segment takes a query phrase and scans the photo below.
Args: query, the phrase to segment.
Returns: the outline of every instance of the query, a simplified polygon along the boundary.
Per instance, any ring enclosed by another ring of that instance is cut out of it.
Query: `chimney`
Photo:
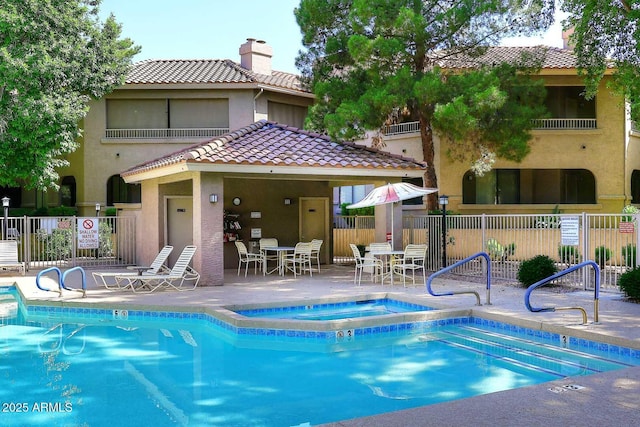
[[[272,49],[265,41],[248,38],[246,42],[240,46],[239,52],[241,59],[241,66],[244,68],[260,74],[271,75],[272,69],[271,61],[273,53]]]
[[[574,46],[570,39],[574,32],[574,28],[570,28],[562,31],[563,47],[563,49],[569,50],[573,50]]]

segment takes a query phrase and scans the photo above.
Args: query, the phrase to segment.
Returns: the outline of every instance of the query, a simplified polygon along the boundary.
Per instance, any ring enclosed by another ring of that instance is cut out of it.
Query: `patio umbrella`
[[[379,205],[393,203],[438,192],[438,189],[421,187],[408,183],[402,182],[397,183],[389,183],[383,186],[375,188],[361,200],[358,202],[347,206],[347,209],[352,209]],[[391,211],[392,247],[393,245],[393,207]]]

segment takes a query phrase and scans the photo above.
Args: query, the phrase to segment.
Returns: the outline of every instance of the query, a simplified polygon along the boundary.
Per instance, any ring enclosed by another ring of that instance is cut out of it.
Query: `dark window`
[[[76,182],[74,176],[64,176],[61,182],[59,194],[60,196],[60,206],[73,207],[76,205]]]
[[[631,189],[632,203],[636,204],[640,203],[640,170],[635,170],[632,172],[631,179]]]
[[[462,184],[463,194],[463,203],[468,204],[594,204],[596,199],[595,190],[595,178],[590,171],[582,169],[495,169],[480,177],[476,177],[470,170],[464,175]]]
[[[109,178],[107,185],[107,205],[112,206],[116,203],[140,203],[141,199],[141,190],[140,185],[134,184],[128,184],[118,175],[114,175]]]
[[[550,113],[552,118],[596,118],[596,114],[595,97],[589,100],[585,99],[583,95],[585,88],[581,86],[546,86],[547,94],[545,103]]]

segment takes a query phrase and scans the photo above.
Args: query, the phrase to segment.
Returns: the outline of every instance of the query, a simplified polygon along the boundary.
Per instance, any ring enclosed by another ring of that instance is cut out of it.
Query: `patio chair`
[[[357,286],[361,286],[361,280],[362,274],[365,268],[371,268],[371,275],[372,281],[376,282],[378,274],[382,271],[383,267],[383,263],[380,259],[373,257],[362,257],[358,248],[355,244],[350,244],[356,263],[355,269],[354,282]]]
[[[427,245],[408,244],[404,251],[403,258],[398,262],[394,262],[392,265],[393,273],[402,275],[404,288],[406,286],[407,272],[411,271],[412,284],[415,285],[415,270],[422,270],[422,276],[425,277],[425,261],[427,249]]]
[[[287,269],[293,272],[295,278],[298,274],[302,275],[305,270],[309,270],[310,276],[312,276],[311,254],[312,250],[312,246],[311,242],[300,242],[295,245],[294,253],[285,257],[284,260],[285,273]]]
[[[148,275],[167,274],[170,270],[166,264],[166,262],[170,254],[173,250],[173,246],[167,245],[162,248],[153,261],[145,271],[143,266],[137,266],[127,267],[133,270],[138,270],[138,272],[125,273],[121,272],[91,272],[96,285],[100,285],[99,280],[105,288],[111,290],[118,289],[122,289],[121,283],[127,283],[125,282],[120,282],[108,283],[107,279],[109,278],[115,280],[116,276],[132,275],[130,276]]]
[[[121,275],[115,277],[116,281],[124,287],[131,287],[133,292],[140,292],[149,293],[161,288],[172,288],[176,290],[192,290],[196,288],[200,278],[200,274],[195,270],[189,266],[197,248],[193,245],[187,245],[183,250],[169,273],[165,274],[134,276],[136,275]],[[186,287],[185,283],[193,283],[192,287]]]
[[[235,241],[235,244],[238,251],[239,260],[238,267],[238,277],[240,274],[241,267],[244,262],[245,266],[245,277],[247,276],[248,268],[250,263],[254,263],[254,274],[257,274],[258,265],[262,270],[264,267],[264,255],[261,253],[249,253],[246,246],[243,242]]]
[[[311,255],[312,261],[313,259],[317,263],[318,269],[318,273],[320,273],[320,253],[323,242],[323,240],[317,239],[313,239],[311,242],[312,246]]]
[[[278,247],[278,238],[260,238],[259,243],[260,253],[264,256],[264,261],[263,274],[267,275],[267,264],[269,261],[273,261],[277,263],[279,262],[279,254],[277,253],[265,251],[264,248],[271,247]]]

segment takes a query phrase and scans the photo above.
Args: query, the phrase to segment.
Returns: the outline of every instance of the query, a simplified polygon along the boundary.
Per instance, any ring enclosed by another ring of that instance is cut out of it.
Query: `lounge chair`
[[[166,265],[166,261],[173,249],[173,246],[167,245],[159,252],[153,262],[149,266],[149,268],[143,271],[144,267],[136,266],[131,267],[132,270],[139,270],[139,273],[131,272],[132,273],[114,272],[93,272],[92,275],[97,286],[100,285],[99,280],[106,289],[122,289],[121,283],[117,282],[112,283],[108,283],[107,278],[115,280],[116,276],[120,277],[128,275],[133,277],[141,275],[148,275],[146,276],[170,273],[170,269]],[[126,284],[126,281],[121,282]]]
[[[263,270],[265,259],[263,253],[249,253],[244,243],[239,241],[234,241],[238,251],[239,260],[238,267],[238,276],[240,275],[241,267],[244,262],[245,266],[245,278],[247,275],[248,267],[250,263],[254,263],[254,274],[258,273],[257,272],[258,266]]]
[[[380,259],[373,257],[362,257],[358,248],[355,244],[350,244],[356,263],[355,273],[354,278],[354,282],[357,286],[361,286],[361,279],[362,273],[365,268],[371,268],[371,274],[372,280],[374,282],[378,275],[382,272],[383,268],[383,263]]]
[[[23,276],[25,273],[25,266],[24,262],[19,262],[18,249],[18,242],[15,240],[0,240],[0,270],[18,270]]]
[[[200,278],[200,274],[189,265],[196,251],[196,246],[192,245],[187,245],[184,249],[168,274],[146,275],[137,276],[133,275],[124,275],[116,276],[115,279],[122,287],[130,287],[135,292],[140,292],[149,293],[161,288],[180,290],[192,290],[196,288]],[[188,283],[192,283],[192,286],[184,286]]]

